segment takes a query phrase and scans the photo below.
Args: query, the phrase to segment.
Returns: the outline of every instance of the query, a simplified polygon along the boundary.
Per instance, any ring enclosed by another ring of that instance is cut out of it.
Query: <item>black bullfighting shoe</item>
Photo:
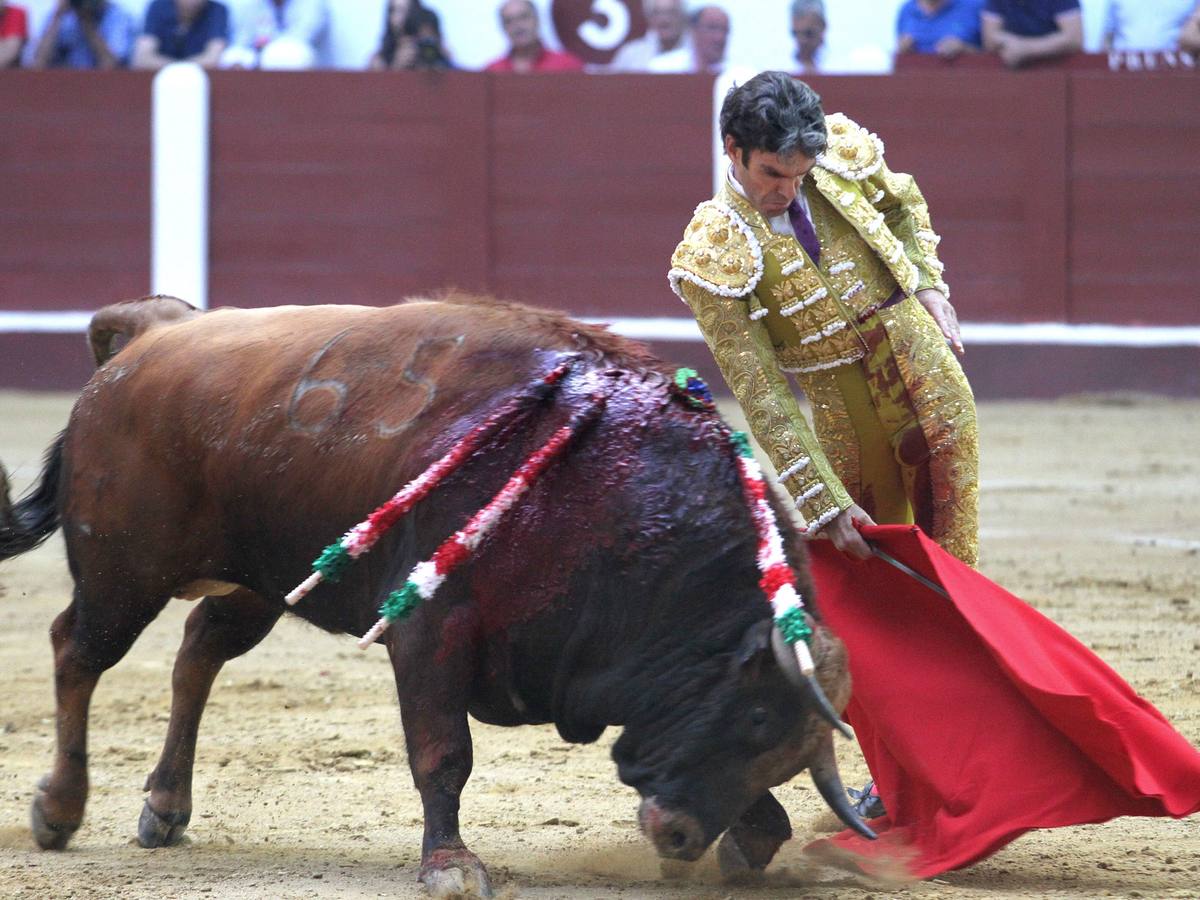
[[[848,789],[847,793],[854,802],[852,806],[863,820],[882,817],[886,811],[882,800],[873,781],[868,781],[861,790]]]

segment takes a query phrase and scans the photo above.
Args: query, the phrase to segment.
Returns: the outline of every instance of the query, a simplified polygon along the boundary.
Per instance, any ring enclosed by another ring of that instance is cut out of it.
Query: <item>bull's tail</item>
[[[59,435],[47,452],[40,480],[36,487],[14,505],[10,498],[10,490],[6,474],[0,466],[0,561],[19,555],[39,545],[59,527],[59,520],[57,499],[61,473],[65,433]]]
[[[98,368],[115,355],[120,348],[118,342],[126,343],[151,328],[196,317],[202,314],[200,310],[185,301],[169,295],[155,295],[134,300],[119,302],[102,308],[93,317],[89,325],[88,341]]]

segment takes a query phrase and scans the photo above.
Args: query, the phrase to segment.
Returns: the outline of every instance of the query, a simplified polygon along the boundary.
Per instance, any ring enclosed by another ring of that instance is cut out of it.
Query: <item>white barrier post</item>
[[[208,304],[209,137],[210,133],[209,79],[204,70],[194,63],[173,63],[163,68],[154,78],[152,92],[152,215],[151,292],[176,295],[203,310]]]
[[[713,94],[713,195],[720,191],[725,182],[727,166],[720,126],[720,111],[726,95],[734,86],[744,83],[757,74],[759,70],[746,67],[731,67],[718,75],[714,81]]]

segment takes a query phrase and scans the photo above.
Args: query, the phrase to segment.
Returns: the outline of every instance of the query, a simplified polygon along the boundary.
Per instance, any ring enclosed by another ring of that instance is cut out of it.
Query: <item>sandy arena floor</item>
[[[67,603],[71,586],[59,539],[0,568],[0,898],[273,898],[415,896],[422,813],[407,771],[390,673],[383,651],[364,653],[295,619],[285,620],[261,646],[222,671],[200,737],[190,841],[177,848],[146,852],[133,842],[144,779],[155,762],[166,730],[171,663],[190,605],[177,600],[152,624],[127,658],[103,678],[93,704],[91,743],[92,792],[86,821],[65,854],[34,850],[26,822],[33,786],[51,762],[53,700],[48,624]],[[983,409],[983,570],[1091,645],[1196,744],[1200,737],[1200,403],[1105,397],[1044,404],[988,404]],[[501,895],[531,898],[880,898],[886,896],[992,898],[1200,897],[1200,816],[1185,821],[1137,819],[1031,834],[975,867],[901,890],[867,884],[835,871],[808,867],[798,849],[826,814],[805,776],[777,792],[792,816],[798,839],[785,846],[761,888],[721,886],[710,854],[682,879],[663,880],[657,859],[636,830],[636,793],[618,783],[609,755],[613,731],[594,746],[565,746],[550,728],[499,729],[476,725],[476,771],[463,797],[463,836],[488,865]],[[0,456],[22,492],[39,469],[41,453],[67,418],[71,397],[0,393]],[[855,748],[842,742],[842,770],[848,784],[866,774]]]

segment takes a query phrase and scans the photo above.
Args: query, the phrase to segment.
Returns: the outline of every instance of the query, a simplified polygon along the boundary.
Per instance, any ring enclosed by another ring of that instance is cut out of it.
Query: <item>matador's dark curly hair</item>
[[[827,136],[824,115],[819,95],[808,85],[783,72],[768,70],[731,89],[724,100],[720,114],[721,136],[731,135],[742,152],[743,162],[748,165],[750,151],[759,150],[786,156],[797,152],[812,158],[826,148]]]

